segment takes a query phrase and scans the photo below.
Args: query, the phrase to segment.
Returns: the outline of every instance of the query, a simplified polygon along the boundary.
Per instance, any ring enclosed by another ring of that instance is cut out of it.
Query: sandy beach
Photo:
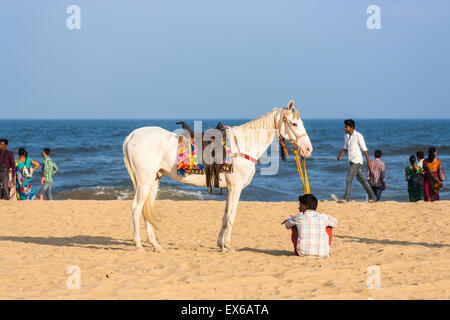
[[[157,235],[166,253],[154,253],[149,244],[144,242],[145,252],[136,252],[132,239],[131,201],[46,201],[0,202],[0,299],[365,299],[450,299],[450,248],[449,227],[450,201],[409,203],[383,202],[372,204],[357,202],[342,204],[320,201],[318,211],[332,215],[338,219],[340,225],[334,230],[330,259],[293,256],[290,232],[279,223],[286,217],[297,212],[297,202],[240,202],[232,237],[235,252],[222,253],[215,247],[225,203],[220,201],[157,201],[157,209],[161,217],[160,230]],[[66,270],[71,265],[79,266],[81,274],[81,289],[68,289],[66,282],[70,275]],[[374,274],[366,272],[369,266],[378,266],[380,273],[380,289],[369,289],[366,282]],[[141,223],[141,236],[145,239],[145,230]]]

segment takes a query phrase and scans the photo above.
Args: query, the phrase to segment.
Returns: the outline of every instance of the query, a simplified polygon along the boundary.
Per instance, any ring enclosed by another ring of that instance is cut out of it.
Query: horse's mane
[[[244,150],[249,150],[249,146],[250,147],[264,143],[264,144],[270,139],[271,141],[273,137],[270,137],[274,134],[275,124],[275,115],[279,112],[280,108],[274,108],[274,109],[265,114],[258,118],[250,121],[239,126],[235,126],[231,128],[234,136],[239,146],[239,149]]]
[[[285,110],[287,112],[292,112],[293,119],[299,119],[299,113],[293,106],[293,99],[289,103],[289,108],[275,108],[256,119],[250,121],[239,126],[235,126],[231,128],[232,134],[234,135],[233,142],[237,144],[239,149],[243,152],[251,150],[255,150],[255,146],[266,145],[271,143],[275,134],[275,117],[281,110]]]
[[[251,130],[255,130],[255,129],[259,130],[263,129],[268,130],[272,130],[275,128],[275,124],[274,119],[276,113],[280,111],[281,108],[274,108],[274,109],[256,119],[250,121],[240,126],[232,127],[237,129],[240,128],[245,134],[245,131]],[[292,110],[294,120],[295,119],[299,119],[299,115],[298,111],[294,108],[290,110]]]

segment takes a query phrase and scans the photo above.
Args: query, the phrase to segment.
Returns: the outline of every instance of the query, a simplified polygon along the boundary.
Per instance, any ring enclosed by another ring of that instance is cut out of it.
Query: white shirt
[[[349,135],[347,132],[345,135],[345,141],[344,146],[343,148],[347,150],[348,154],[348,158],[349,162],[360,164],[362,165],[363,163],[363,159],[362,155],[361,150],[365,152],[366,151],[368,150],[365,143],[363,135],[358,132],[355,129],[352,135]]]
[[[422,159],[418,161],[418,167],[419,165],[422,169],[423,167],[423,165],[424,159]]]

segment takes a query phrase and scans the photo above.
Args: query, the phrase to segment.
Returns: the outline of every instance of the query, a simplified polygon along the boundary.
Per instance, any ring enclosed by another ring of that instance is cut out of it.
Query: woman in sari
[[[438,151],[433,147],[429,147],[429,153],[428,158],[424,160],[424,191],[423,189],[424,195],[424,201],[435,201],[439,200],[439,191],[442,186],[442,182],[439,178],[439,173],[441,169],[441,163],[440,159],[436,157]]]
[[[408,183],[408,187],[409,201],[412,202],[416,202],[422,199],[423,182],[423,178],[420,173],[421,173],[422,169],[419,165],[416,164],[416,159],[414,155],[409,157],[410,164],[405,170],[405,179]]]
[[[19,148],[19,157],[16,161],[16,192],[18,200],[33,200],[37,199],[36,193],[34,189],[31,184],[31,178],[23,177],[23,172],[24,168],[30,168],[32,164],[34,166],[33,170],[35,171],[40,165],[39,163],[27,157],[27,151],[23,148]]]

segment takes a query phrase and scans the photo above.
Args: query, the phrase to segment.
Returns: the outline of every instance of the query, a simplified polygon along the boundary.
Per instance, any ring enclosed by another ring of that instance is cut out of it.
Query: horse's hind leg
[[[165,250],[161,247],[156,238],[153,228],[152,224],[144,217],[144,219],[146,223],[146,227],[148,239],[149,243],[154,247],[155,252],[165,252]],[[160,179],[158,177],[153,184],[151,186],[149,190],[149,195],[148,195],[151,206],[153,207],[155,202],[156,196],[158,191]]]
[[[140,215],[141,217],[143,207],[150,191],[150,187],[145,185],[139,185],[136,187],[136,191],[132,206],[132,212],[134,231],[134,242],[138,250],[144,250],[141,244],[140,229]]]

